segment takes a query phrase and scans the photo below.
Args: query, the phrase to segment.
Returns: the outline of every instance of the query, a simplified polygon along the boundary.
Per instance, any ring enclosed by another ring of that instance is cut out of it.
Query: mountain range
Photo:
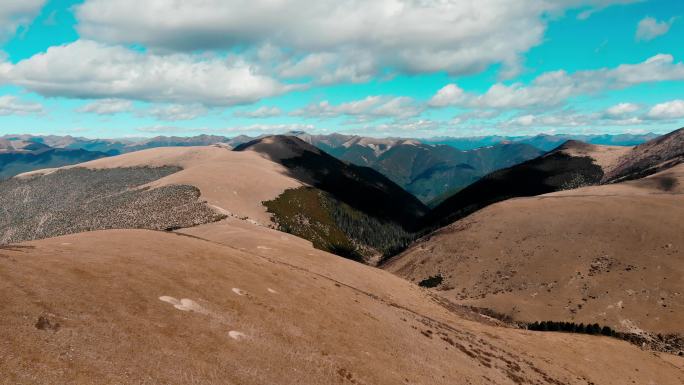
[[[410,139],[381,139],[334,134],[330,135],[310,135],[303,133],[294,133],[298,137],[342,160],[353,164],[372,168],[386,176],[425,203],[430,205],[470,184],[486,174],[501,168],[507,167],[538,156],[543,152],[527,144],[501,144],[465,151],[446,145],[431,145]]]
[[[399,139],[379,139],[338,134],[324,135],[311,135],[301,132],[291,132],[288,136],[295,136],[348,163],[372,168],[386,176],[426,204],[433,204],[445,196],[457,191],[488,173],[538,156],[542,152],[526,144],[503,144],[467,151],[462,151],[446,145],[428,145],[415,140]],[[26,155],[7,155],[0,161],[0,165],[5,171],[0,173],[0,177],[7,177],[36,169],[55,167],[77,163],[109,155],[114,155],[159,147],[174,146],[202,146],[223,143],[233,147],[257,139],[246,136],[231,138],[221,136],[201,135],[193,137],[158,137],[141,140],[128,139],[124,140],[105,139],[95,140],[85,138],[52,136],[36,137],[24,135],[4,136],[4,142],[29,143],[46,150],[54,147],[53,153],[46,153],[38,160]]]
[[[21,173],[32,171],[37,169],[59,167],[91,160],[111,155],[106,153],[81,149],[53,148],[39,142],[15,140],[0,139],[0,180],[8,178]]]
[[[531,145],[544,151],[549,151],[561,145],[568,140],[574,140],[583,142],[588,144],[620,146],[633,146],[638,145],[659,137],[660,135],[653,133],[647,133],[643,134],[597,134],[593,135],[575,134],[540,134],[532,136],[497,136],[465,137],[438,137],[425,139],[424,142],[430,144],[442,144],[449,145],[458,149],[467,150],[504,143],[522,143]]]
[[[278,382],[376,384],[416,383],[449,384],[457,381],[474,384],[681,384],[684,379],[681,279],[684,274],[682,129],[634,147],[600,146],[571,140],[537,157],[487,175],[432,209],[374,168],[351,164],[297,136],[275,134],[232,145],[156,147],[58,168],[37,170],[0,181],[0,307],[0,369],[8,383],[145,383],[223,383],[258,384]],[[395,146],[421,146],[406,141]]]
[[[537,158],[488,174],[469,186],[446,199],[432,211],[430,220],[437,226],[445,225],[470,214],[490,204],[513,198],[538,195],[559,191],[647,176],[659,170],[682,162],[684,146],[683,140],[684,134],[681,129],[635,147],[594,145],[574,140],[570,140],[553,150]]]

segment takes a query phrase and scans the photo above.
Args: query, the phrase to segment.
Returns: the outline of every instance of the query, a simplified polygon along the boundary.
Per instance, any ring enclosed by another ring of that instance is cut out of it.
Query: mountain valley
[[[476,209],[433,221],[441,207],[432,210],[380,172],[342,161],[296,136],[268,136],[241,143],[234,150],[228,145],[158,147],[59,168],[31,171],[0,182],[3,199],[0,245],[1,328],[0,367],[9,383],[138,383],[149,377],[163,382],[261,384],[287,378],[298,383],[447,384],[458,378],[469,384],[575,383],[581,384],[678,383],[684,381],[681,348],[683,251],[681,130],[637,147],[607,147],[571,141],[542,156],[494,173],[500,180],[492,187],[489,175],[470,186],[501,195],[473,194]],[[607,326],[616,337],[528,330],[535,321],[558,321]],[[531,188],[521,195],[515,181]],[[436,223],[456,221],[432,232]],[[625,370],[638,361],[638,371]],[[444,202],[455,202],[461,191]]]

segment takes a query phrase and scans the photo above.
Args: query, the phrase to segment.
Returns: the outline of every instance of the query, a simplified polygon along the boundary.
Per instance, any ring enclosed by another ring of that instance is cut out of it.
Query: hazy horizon
[[[367,137],[379,139],[413,139],[431,141],[429,140],[448,139],[472,139],[497,137],[506,138],[529,138],[539,136],[574,137],[617,136],[657,136],[666,134],[676,129],[663,133],[658,133],[650,131],[635,133],[626,132],[608,133],[588,133],[588,134],[564,132],[553,133],[549,132],[541,132],[525,135],[512,135],[502,134],[480,135],[464,136],[448,135],[426,136],[422,137],[416,136],[374,135],[375,134],[364,135],[334,131],[330,132],[320,133],[304,131],[288,131],[269,133],[258,133],[253,135],[240,133],[229,135],[218,132],[181,134],[157,134],[122,136],[96,136],[73,134],[31,133],[11,133],[1,134],[0,138],[13,137],[18,137],[26,135],[33,137],[62,136],[63,137],[70,136],[76,138],[82,138],[92,140],[126,140],[130,141],[151,139],[158,137],[167,137],[190,138],[197,137],[202,135],[213,136],[218,136],[228,138],[235,138],[240,136],[257,137],[276,135],[292,135],[296,134],[317,135],[337,135]]]

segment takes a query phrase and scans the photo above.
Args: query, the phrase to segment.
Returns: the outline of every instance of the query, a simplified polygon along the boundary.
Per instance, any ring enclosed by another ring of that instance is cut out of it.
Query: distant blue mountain
[[[542,134],[534,136],[493,136],[471,137],[440,137],[421,139],[422,142],[428,144],[441,144],[448,145],[463,150],[469,150],[508,142],[528,144],[545,151],[549,151],[569,140],[576,140],[592,144],[600,145],[633,146],[641,144],[660,136],[658,134],[650,133],[644,134],[610,134],[592,135],[570,134],[553,134],[555,135]]]

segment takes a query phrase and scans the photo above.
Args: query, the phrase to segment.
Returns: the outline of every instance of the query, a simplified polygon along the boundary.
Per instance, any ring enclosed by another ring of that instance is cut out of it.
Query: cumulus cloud
[[[626,0],[518,0],[514,2],[503,0],[375,0],[371,1],[349,0],[278,0],[188,0],[181,2],[122,0],[87,0],[76,8],[79,32],[86,38],[117,44],[139,44],[161,50],[184,51],[254,47],[275,47],[291,54],[284,72],[288,76],[317,74],[326,83],[338,81],[363,81],[372,73],[385,68],[411,73],[445,71],[454,74],[470,73],[482,70],[492,63],[504,63],[504,75],[515,73],[520,67],[520,55],[541,42],[545,28],[545,14],[561,12],[570,7],[602,7]]]
[[[503,123],[503,127],[576,127],[584,125],[587,123],[587,116],[581,114],[562,112],[561,113],[541,115],[527,114],[515,117]]]
[[[251,103],[266,97],[277,95],[297,87],[285,85],[270,77],[256,73],[247,63],[214,57],[201,57],[185,54],[172,54],[166,55],[145,53],[118,46],[109,46],[88,40],[80,40],[70,44],[50,47],[46,52],[35,55],[14,65],[5,63],[2,67],[3,77],[13,83],[45,96],[57,96],[79,98],[127,99],[154,102],[183,103],[199,103],[207,105],[224,106]]]
[[[647,115],[651,119],[677,119],[684,118],[684,100],[677,99],[667,102],[661,103],[656,105],[651,108]]]
[[[283,112],[280,108],[276,107],[263,106],[253,110],[244,110],[236,111],[233,115],[237,117],[256,118],[266,118],[279,116],[283,114]]]
[[[619,103],[602,111],[588,112],[578,112],[570,110],[562,110],[536,114],[527,114],[523,113],[502,121],[499,126],[505,128],[513,128],[517,127],[532,128],[577,127],[584,127],[589,128],[601,126],[641,126],[661,123],[658,121],[684,119],[684,100],[673,100],[652,106],[646,113],[640,112],[643,107],[633,103]]]
[[[418,115],[423,110],[412,98],[404,97],[368,96],[366,98],[336,105],[332,105],[327,101],[311,104],[301,109],[293,111],[290,115],[319,118],[330,118],[342,116],[350,116],[355,117],[359,120],[369,120],[379,118],[406,118]]]
[[[619,66],[614,70],[606,70],[605,76],[608,80],[612,80],[617,86],[626,86],[644,83],[662,81],[684,80],[684,64],[680,62],[675,63],[673,55],[667,54],[658,54],[641,63],[635,64],[624,64]],[[591,71],[585,71],[585,73],[591,74]]]
[[[131,101],[118,99],[102,99],[83,106],[76,109],[77,112],[98,114],[99,115],[112,115],[121,113],[130,112],[133,110],[133,104]]]
[[[392,133],[399,133],[399,135],[424,136],[433,135],[445,127],[442,122],[429,119],[410,119],[412,120],[399,121],[364,127],[359,129],[368,132],[374,132],[375,134]]]
[[[307,78],[324,85],[346,82],[351,83],[360,83],[369,81],[379,70],[379,66],[374,57],[366,52],[353,51],[343,51],[332,53],[313,53],[304,55],[300,57],[281,53],[275,65],[270,65],[268,61],[262,61],[261,65],[269,69],[278,75],[285,78]]]
[[[684,63],[674,61],[673,55],[663,54],[658,54],[640,63],[634,64],[623,64],[615,68],[583,71],[568,73],[562,70],[544,73],[537,77],[528,85],[517,83],[510,84],[498,83],[493,85],[483,94],[479,95],[465,92],[455,84],[446,85],[433,96],[428,105],[433,107],[460,106],[476,108],[517,109],[535,108],[561,105],[571,97],[583,94],[588,94],[623,88],[638,84],[665,81],[684,81]]]
[[[155,106],[141,112],[140,115],[145,116],[150,116],[163,121],[172,121],[193,120],[207,113],[207,109],[200,105],[185,105],[173,104],[175,105]]]
[[[519,115],[504,121],[498,125],[503,128],[514,128],[518,127],[539,129],[540,128],[549,128],[554,129],[559,127],[570,128],[575,128],[582,127],[589,128],[601,126],[629,126],[642,125],[646,122],[640,117],[634,116],[617,117],[604,114],[606,113],[594,112],[582,113],[564,110],[542,114],[529,114]]]
[[[0,6],[0,39],[6,38],[12,35],[20,25],[26,25],[37,16],[44,4],[46,0],[3,0]]]
[[[466,101],[468,97],[463,89],[455,84],[448,84],[439,90],[431,99],[428,104],[433,107],[445,107],[451,105],[458,105]]]
[[[652,17],[646,17],[638,22],[635,38],[638,41],[649,41],[654,39],[659,36],[666,34],[669,30],[675,19],[673,18],[668,21],[659,21]]]
[[[18,98],[14,96],[8,95],[0,96],[0,115],[6,116],[7,115],[26,115],[40,113],[44,112],[43,106],[39,103],[29,102],[23,101]]]
[[[616,119],[624,118],[629,115],[639,110],[640,106],[636,104],[632,103],[620,103],[606,109],[603,116],[610,118],[618,118]]]
[[[284,133],[292,131],[308,131],[313,130],[317,127],[309,124],[255,124],[251,125],[236,126],[220,128],[206,127],[186,127],[171,125],[156,125],[137,128],[138,131],[147,133],[162,134],[197,133],[226,134],[237,134],[252,135],[273,134]]]

